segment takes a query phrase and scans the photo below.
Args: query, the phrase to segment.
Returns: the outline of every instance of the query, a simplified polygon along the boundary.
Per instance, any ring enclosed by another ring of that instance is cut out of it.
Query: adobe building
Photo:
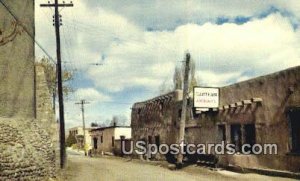
[[[132,138],[134,144],[138,141],[144,141],[148,144],[154,144],[159,145],[162,143],[170,144],[177,143],[178,137],[178,133],[180,117],[181,112],[177,109],[179,104],[182,99],[182,90],[178,90],[159,96],[146,101],[142,102],[135,103],[132,108],[131,116]],[[164,159],[164,155],[155,155],[156,159]]]
[[[131,140],[131,127],[129,126],[119,126],[113,125],[115,126],[104,127],[91,129],[90,131],[92,148],[92,153],[97,154],[102,154],[106,152],[114,154],[121,154],[121,140],[127,141]]]
[[[256,78],[220,88],[220,107],[199,112],[193,108],[193,103],[192,98],[189,99],[188,104],[185,139],[187,143],[205,144],[210,143],[220,143],[222,142],[235,144],[238,153],[242,144],[264,144],[273,143],[278,145],[278,155],[267,155],[243,154],[237,153],[233,155],[216,155],[218,161],[218,165],[225,167],[234,167],[265,170],[270,169],[300,173],[300,70],[300,65],[289,69]],[[157,108],[157,101],[148,101],[134,104],[132,112],[133,140],[146,139],[150,136],[160,135],[161,142],[171,143],[167,140],[176,140],[172,143],[178,143],[179,124],[182,100],[178,99],[177,101],[171,101],[161,113]],[[154,99],[157,100],[162,99],[163,95]],[[155,106],[154,110],[149,108]],[[197,159],[201,159],[200,155]]]

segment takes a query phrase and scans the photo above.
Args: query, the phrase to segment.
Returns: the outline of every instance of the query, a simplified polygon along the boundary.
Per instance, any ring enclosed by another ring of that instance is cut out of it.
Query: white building
[[[68,134],[71,135],[75,136],[76,140],[77,140],[78,146],[83,146],[83,139],[82,139],[84,134],[83,129],[83,127],[82,126],[79,126],[71,128],[68,130]],[[85,128],[85,142],[87,146],[87,147],[91,146],[91,137],[90,132],[91,128]]]
[[[94,151],[100,153],[105,152],[109,152],[113,153],[117,151],[119,151],[121,142],[120,140],[122,139],[127,140],[131,139],[131,127],[129,126],[112,126],[108,127],[96,128],[90,130],[92,146]]]

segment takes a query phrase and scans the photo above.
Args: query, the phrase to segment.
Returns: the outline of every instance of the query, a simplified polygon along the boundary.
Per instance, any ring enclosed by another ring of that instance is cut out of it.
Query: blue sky
[[[86,106],[86,119],[88,123],[95,122],[104,123],[115,115],[122,115],[127,117],[130,123],[130,108],[134,102],[146,100],[158,94],[160,85],[164,82],[171,87],[174,68],[180,65],[186,51],[189,50],[193,59],[196,63],[196,76],[202,86],[222,86],[273,72],[300,64],[300,3],[295,0],[267,0],[263,1],[229,0],[224,1],[204,0],[199,1],[187,0],[151,0],[126,0],[122,1],[114,0],[107,1],[97,0],[88,0],[86,1],[74,1],[74,7],[61,9],[64,24],[61,28],[62,58],[64,62],[64,69],[76,72],[74,79],[70,84],[76,89],[75,93],[69,96],[65,104],[67,128],[81,124],[80,106],[73,104],[81,99],[85,99],[91,103]],[[53,58],[55,58],[55,36],[52,21],[53,10],[49,8],[40,8],[37,4],[48,2],[43,0],[36,0],[36,38]],[[36,54],[38,59],[46,55],[37,47]],[[102,66],[95,66],[94,63],[102,63]]]

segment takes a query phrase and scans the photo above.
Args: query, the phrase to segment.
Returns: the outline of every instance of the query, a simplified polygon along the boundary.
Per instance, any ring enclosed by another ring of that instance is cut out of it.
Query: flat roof
[[[106,129],[117,128],[131,128],[131,126],[110,126],[106,127],[95,128],[93,129],[92,127],[90,131],[102,130]]]

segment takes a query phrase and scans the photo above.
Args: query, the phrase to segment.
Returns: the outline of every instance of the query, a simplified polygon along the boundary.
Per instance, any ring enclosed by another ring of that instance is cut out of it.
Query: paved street
[[[169,181],[180,180],[184,181],[205,180],[241,180],[272,181],[293,180],[290,179],[275,177],[264,176],[256,174],[243,174],[226,171],[212,171],[206,168],[191,166],[187,167],[182,170],[178,171],[172,171],[166,168],[157,165],[153,165],[137,160],[132,160],[124,159],[116,157],[107,157],[95,158],[85,157],[81,155],[69,154],[68,157],[68,167],[66,170],[66,178],[65,179],[73,181],[97,181],[126,181],[145,180],[149,181],[158,180]]]

